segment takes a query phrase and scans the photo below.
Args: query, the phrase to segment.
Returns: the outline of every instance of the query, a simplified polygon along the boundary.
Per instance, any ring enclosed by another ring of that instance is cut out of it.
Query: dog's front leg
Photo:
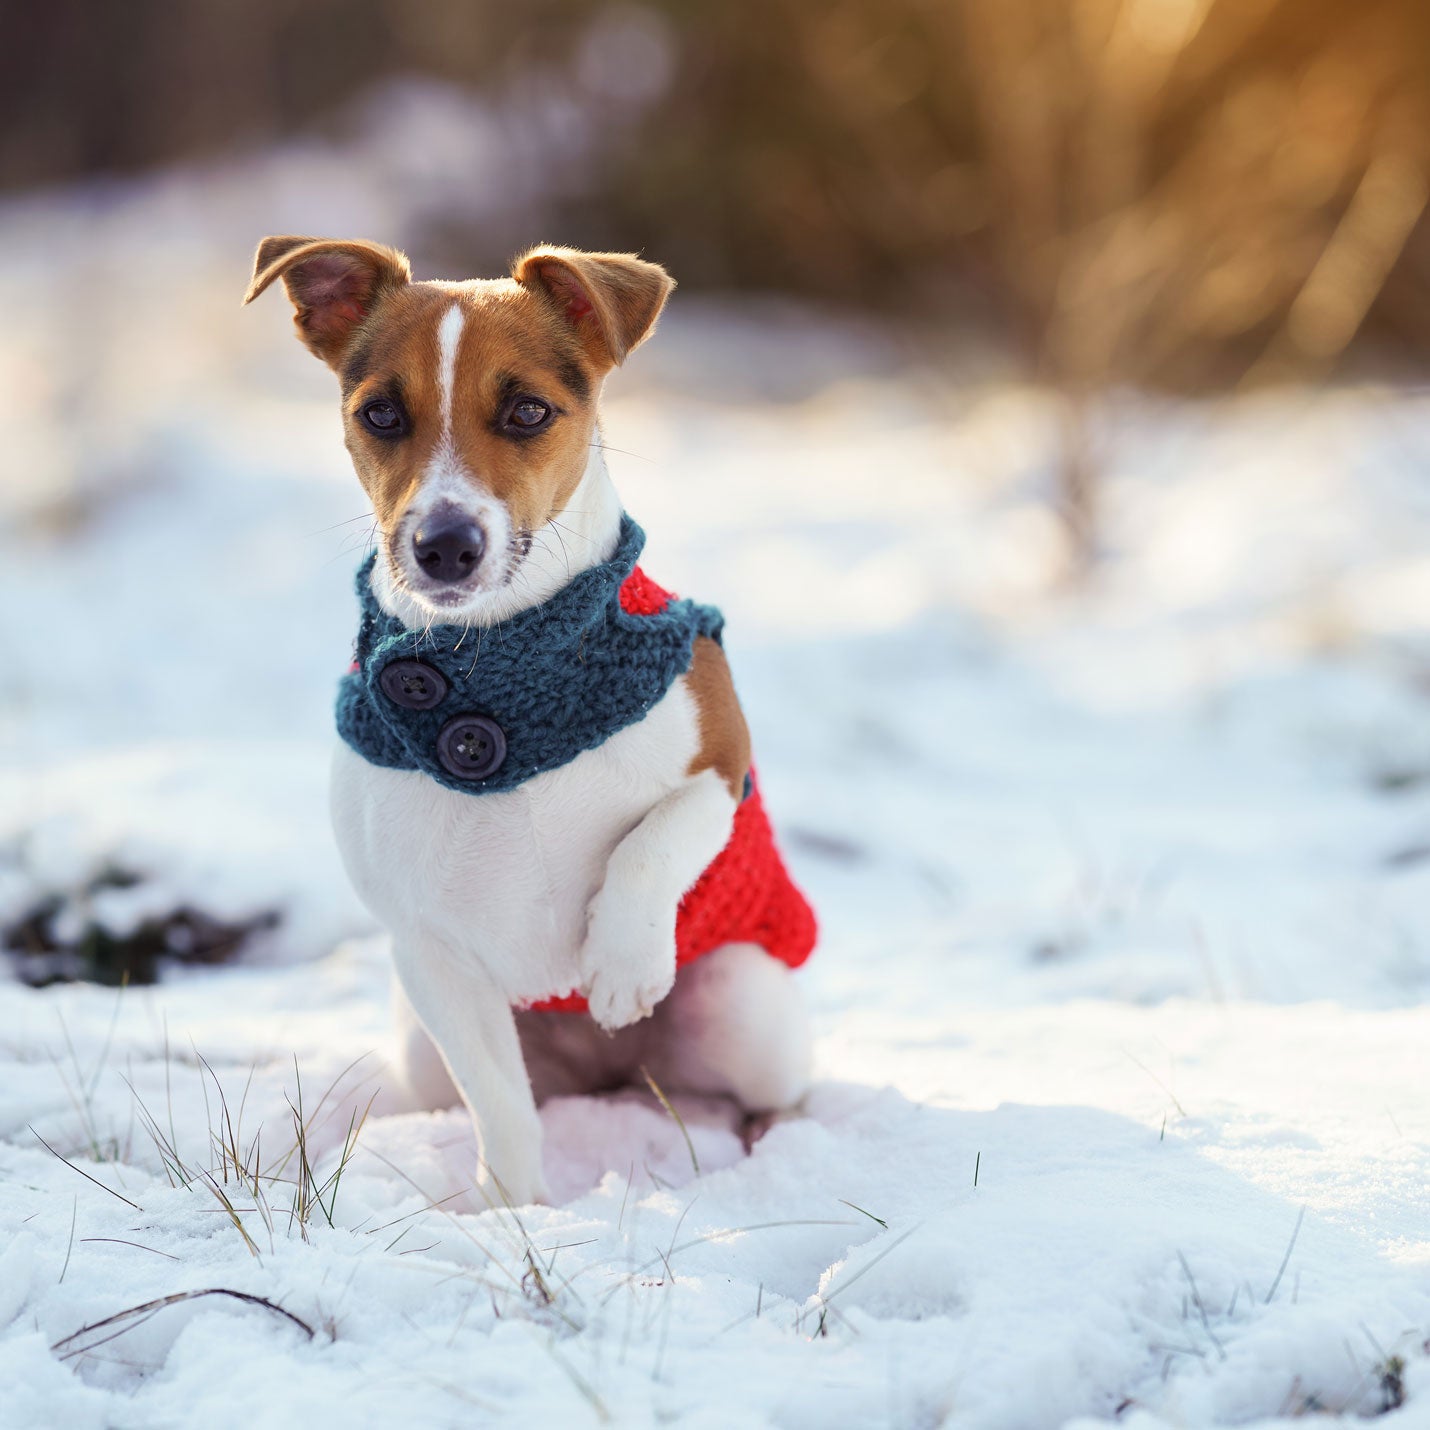
[[[646,1017],[671,989],[675,973],[675,926],[679,901],[728,841],[736,802],[714,770],[706,770],[657,803],[611,852],[602,886],[590,903],[581,961],[582,983],[594,1021],[609,1031]]]
[[[542,1166],[541,1128],[507,997],[475,959],[461,956],[437,940],[424,937],[419,941],[394,941],[394,964],[410,1003],[440,1052],[474,1120],[479,1154],[475,1186],[486,1202],[499,1205],[505,1198],[518,1205],[547,1199]]]

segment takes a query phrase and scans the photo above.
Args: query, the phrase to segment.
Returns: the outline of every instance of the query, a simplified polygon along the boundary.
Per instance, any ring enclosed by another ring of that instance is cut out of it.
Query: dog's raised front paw
[[[615,914],[613,903],[598,894],[592,905],[581,961],[582,985],[594,1021],[610,1032],[645,1018],[670,991],[675,975],[674,911],[667,920],[653,921]]]
[[[653,974],[643,981],[631,979],[627,973],[598,973],[591,978],[586,993],[591,1015],[600,1027],[608,1031],[615,1031],[649,1016],[659,1002],[669,993],[674,981],[673,951],[669,968]]]

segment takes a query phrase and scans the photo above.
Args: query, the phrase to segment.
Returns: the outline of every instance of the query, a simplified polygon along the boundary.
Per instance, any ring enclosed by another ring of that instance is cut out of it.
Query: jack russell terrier
[[[603,462],[596,403],[604,376],[650,333],[674,284],[662,268],[630,256],[541,246],[521,256],[507,279],[414,283],[406,256],[379,244],[277,235],[260,243],[245,303],[282,278],[302,342],[339,375],[346,446],[374,509],[381,540],[357,576],[362,615],[354,663],[340,686],[331,805],[338,844],[355,888],[392,935],[402,1065],[412,1095],[426,1107],[465,1102],[477,1128],[477,1191],[516,1204],[545,1198],[539,1101],[618,1087],[644,1070],[663,1091],[729,1095],[751,1114],[790,1107],[806,1091],[810,1064],[809,1024],[791,971],[812,951],[815,919],[781,863],[750,767],[749,737],[722,648],[719,611],[670,596],[636,566],[645,536],[623,510]]]

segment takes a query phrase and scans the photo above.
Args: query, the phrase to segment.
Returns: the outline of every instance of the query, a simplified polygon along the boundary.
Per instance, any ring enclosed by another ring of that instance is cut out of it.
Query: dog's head
[[[404,254],[374,243],[277,236],[260,243],[246,303],[280,277],[295,308],[299,336],[340,378],[346,446],[373,505],[392,582],[435,617],[450,620],[473,614],[516,578],[537,530],[561,512],[582,479],[596,434],[596,399],[601,381],[650,332],[674,284],[662,268],[630,256],[541,246],[519,257],[509,279],[414,283]]]

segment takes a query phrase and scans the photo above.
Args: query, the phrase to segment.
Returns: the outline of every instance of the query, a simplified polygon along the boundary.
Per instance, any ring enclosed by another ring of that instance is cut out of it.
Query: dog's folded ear
[[[617,365],[650,333],[675,283],[663,268],[628,254],[588,253],[568,248],[541,246],[520,255],[511,272],[516,282],[555,303],[579,336],[593,361],[605,369]]]
[[[319,357],[336,368],[354,331],[385,294],[410,282],[410,266],[405,255],[387,246],[356,240],[328,240],[289,235],[266,237],[257,247],[253,275],[242,302],[251,302],[280,277],[296,310],[295,321],[301,340]]]

